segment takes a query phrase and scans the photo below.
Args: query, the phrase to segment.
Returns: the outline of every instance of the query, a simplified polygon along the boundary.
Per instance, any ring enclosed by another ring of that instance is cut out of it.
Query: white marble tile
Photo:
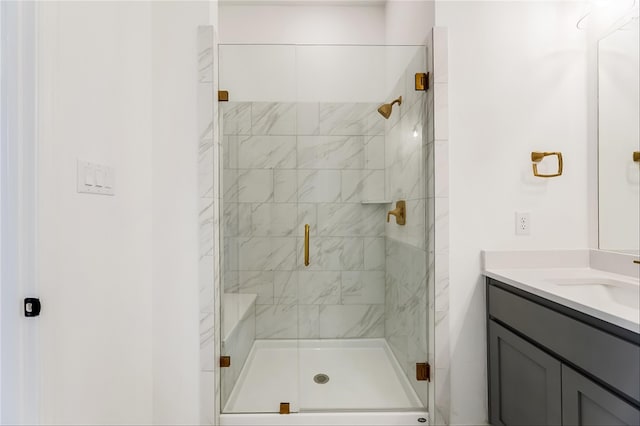
[[[298,330],[298,309],[297,305],[260,305],[256,307],[256,339],[271,339],[296,338]]]
[[[199,252],[201,257],[207,255],[213,255],[214,239],[214,229],[213,214],[214,200],[211,198],[201,198],[199,201],[199,241],[200,239]]]
[[[385,165],[385,139],[384,134],[380,136],[373,136],[366,138],[365,143],[365,169],[384,169]]]
[[[435,198],[435,249],[436,253],[440,253],[449,249],[449,198]]]
[[[239,189],[238,180],[238,170],[224,169],[222,176],[223,194],[223,198],[224,202],[238,202],[238,193]]]
[[[246,294],[257,294],[256,305],[270,305],[274,304],[274,271],[239,271],[239,292]]]
[[[216,399],[215,390],[215,376],[214,372],[199,372],[200,390],[200,425],[208,425],[212,426],[216,424],[215,417],[215,407],[214,400]]]
[[[248,237],[254,236],[253,235],[252,213],[254,205],[260,205],[262,204],[244,203],[237,203],[237,212],[236,210],[237,218],[237,236]]]
[[[434,193],[436,197],[449,197],[449,144],[448,140],[439,140],[434,142],[434,163],[431,164],[431,167],[434,172]]]
[[[364,136],[356,135],[358,136],[298,136],[297,153],[298,167],[305,169],[360,169],[364,167]]]
[[[227,135],[223,137],[224,139],[223,144],[224,156],[223,160],[225,165],[225,168],[230,169],[235,169],[239,168],[239,151],[240,139],[248,137],[241,135]],[[224,143],[226,140],[226,144]]]
[[[376,117],[378,105],[370,103],[320,103],[320,135],[377,135],[383,133],[384,119],[379,115]]]
[[[385,267],[385,241],[384,237],[379,237],[375,238],[364,238],[364,270],[377,270],[384,271]]]
[[[223,293],[240,293],[239,277],[239,273],[236,269],[236,271],[228,271],[224,272],[223,283]]]
[[[319,202],[335,202],[340,200],[341,194],[341,185],[340,181],[341,177],[339,170],[298,170],[298,200],[303,203],[310,202],[318,203]]]
[[[291,270],[295,269],[296,257],[296,242],[295,238],[254,237],[256,238],[239,238],[239,270],[256,270],[260,271],[269,270]]]
[[[435,310],[439,312],[448,312],[449,308],[449,264],[448,260],[449,256],[448,252],[435,253],[435,266],[434,270],[435,286]]]
[[[299,318],[298,331],[298,337],[301,339],[316,339],[320,338],[319,323],[319,305],[298,305]]]
[[[386,205],[337,204],[320,204],[318,207],[318,230],[321,235],[332,236],[360,236],[365,237],[382,236],[384,232]]]
[[[444,83],[448,82],[448,33],[447,28],[441,27],[433,27],[433,58],[434,80],[435,83]]]
[[[214,321],[214,313],[200,313],[200,324],[199,328],[200,332],[200,371],[214,371],[214,330],[215,326]]]
[[[222,104],[223,112],[223,131],[225,135],[247,135],[251,134],[251,103],[247,102],[240,103],[232,102]]]
[[[296,218],[297,214],[297,205],[294,203],[264,203],[260,204],[251,204],[251,236],[293,236],[296,231],[297,222]]]
[[[202,256],[199,261],[199,304],[200,312],[213,312],[214,304],[214,260],[213,256]]]
[[[271,169],[275,168],[284,169],[291,169],[296,167],[296,136],[261,136],[243,136],[239,138],[239,145],[238,150],[239,154],[239,168],[254,169]]]
[[[449,138],[449,124],[448,101],[448,83],[436,83],[434,86],[434,134],[435,140],[445,140]]]
[[[386,200],[385,183],[385,170],[366,170],[363,174],[362,197],[363,200]]]
[[[281,170],[277,169],[273,171],[274,173],[274,201],[278,203],[295,202],[297,201],[297,174],[296,170]]]
[[[343,248],[341,258],[341,270],[360,270],[364,269],[364,239],[357,237],[347,237],[343,238]]]
[[[225,237],[224,240],[224,248],[223,259],[224,271],[238,271],[239,267],[238,256],[238,238],[234,237]]]
[[[298,299],[298,271],[274,271],[274,304],[296,304]]]
[[[310,224],[310,231],[309,229],[310,236],[316,236],[318,231],[317,220],[317,204],[313,203],[298,203],[298,215],[297,236],[304,236],[304,228],[305,224]]]
[[[213,173],[214,169],[214,155],[213,140],[201,140],[200,142],[198,164],[198,178],[199,196],[204,198],[213,197],[213,193],[214,177]]]
[[[215,138],[213,142],[212,163],[212,178],[213,184],[212,193],[212,197],[217,200],[220,200],[223,188],[222,183],[223,168],[222,167],[222,146],[219,140],[219,137]]]
[[[258,102],[252,103],[251,112],[252,135],[296,135],[296,103]]]
[[[197,88],[198,102],[198,112],[197,110],[198,118],[197,120],[198,124],[198,134],[200,140],[207,139],[213,140],[214,137],[213,132],[213,104],[212,100],[213,94],[213,83],[199,83]]]
[[[299,304],[313,304],[317,305],[322,304],[336,304],[340,303],[340,291],[341,279],[340,272],[312,271],[298,271],[299,280],[298,285],[298,292]]]
[[[357,202],[371,200],[383,200],[385,197],[385,189],[384,184],[385,174],[384,170],[344,170],[341,172],[342,180],[342,188],[341,193],[343,202]]]
[[[384,337],[384,305],[321,305],[319,311],[319,316],[320,338],[377,337]]]
[[[319,125],[319,103],[297,103],[297,135],[318,135],[320,130]]]
[[[198,49],[198,82],[213,82],[213,26],[199,26],[197,35],[198,39],[197,41]]]
[[[365,174],[365,170],[343,170],[341,173],[341,197],[343,202],[359,202],[363,200],[363,194]]]
[[[239,170],[238,177],[238,200],[241,202],[264,202],[271,201],[273,197],[273,170]]]
[[[223,229],[225,236],[234,237],[239,235],[238,228],[238,203],[235,203],[224,203],[223,208]]]
[[[305,269],[313,271],[320,270],[329,270],[333,271],[346,270],[362,270],[364,261],[363,246],[363,242],[361,238],[351,237],[318,237],[311,240],[309,249],[310,263]],[[298,238],[298,259],[303,259],[304,247],[304,239]]]
[[[384,271],[342,271],[342,281],[341,304],[384,304],[385,296],[385,275]]]

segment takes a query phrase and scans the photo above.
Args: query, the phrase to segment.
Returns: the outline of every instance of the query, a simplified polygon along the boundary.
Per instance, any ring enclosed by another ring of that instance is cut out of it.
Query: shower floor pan
[[[235,386],[223,411],[221,425],[243,425],[294,424],[301,425],[330,424],[340,425],[373,424],[400,425],[423,424],[428,415],[384,339],[337,339],[330,340],[256,340]],[[278,414],[280,402],[289,402],[292,414],[287,416]]]

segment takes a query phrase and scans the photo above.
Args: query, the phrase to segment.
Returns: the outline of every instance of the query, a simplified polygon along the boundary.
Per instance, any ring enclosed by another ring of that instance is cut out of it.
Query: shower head
[[[397,103],[400,105],[402,104],[402,96],[401,96],[389,104],[384,104],[382,105],[378,108],[378,112],[386,119],[390,117],[392,110],[393,105]]]

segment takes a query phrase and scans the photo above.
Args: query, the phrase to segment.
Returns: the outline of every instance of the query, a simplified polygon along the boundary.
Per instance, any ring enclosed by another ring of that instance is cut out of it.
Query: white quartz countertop
[[[635,276],[625,275],[591,267],[594,262],[589,262],[589,254],[585,257],[586,261],[577,261],[576,251],[572,251],[573,261],[565,264],[555,256],[553,262],[513,262],[494,261],[496,257],[490,257],[490,251],[483,254],[489,259],[485,262],[484,275],[533,294],[634,332],[640,334],[640,280]]]

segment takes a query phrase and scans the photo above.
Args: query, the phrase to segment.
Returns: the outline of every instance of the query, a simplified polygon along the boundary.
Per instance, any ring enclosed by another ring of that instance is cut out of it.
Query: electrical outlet
[[[515,234],[518,235],[530,235],[530,212],[515,212],[515,227],[516,225]]]

